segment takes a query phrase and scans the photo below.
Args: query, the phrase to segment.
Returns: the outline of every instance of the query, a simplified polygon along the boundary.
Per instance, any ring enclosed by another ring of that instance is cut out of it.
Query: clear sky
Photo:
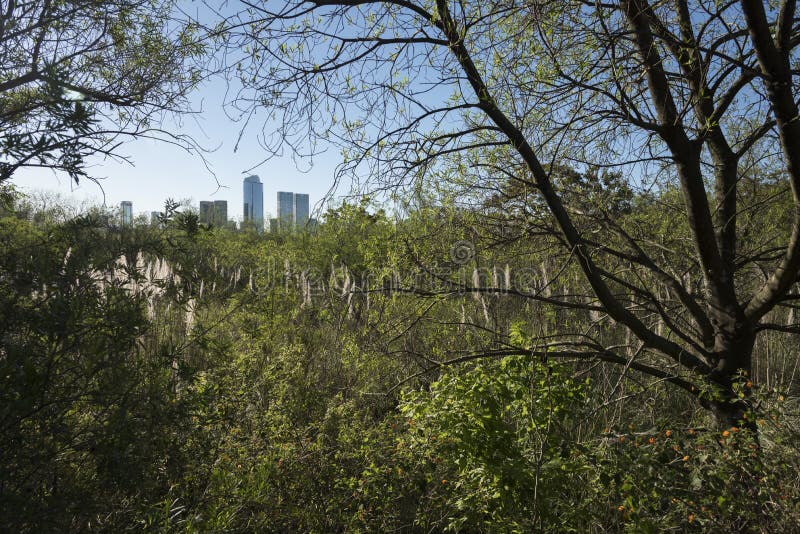
[[[229,217],[239,219],[242,214],[242,179],[249,174],[258,174],[264,186],[264,210],[269,214],[276,214],[277,190],[309,193],[312,206],[321,200],[332,186],[334,169],[342,158],[335,147],[312,160],[293,160],[290,154],[275,158],[248,172],[250,168],[262,161],[267,155],[257,142],[256,132],[262,128],[263,120],[252,119],[250,130],[245,131],[236,153],[234,147],[243,125],[229,120],[222,109],[224,83],[218,80],[199,89],[192,99],[196,109],[202,109],[201,113],[181,118],[181,125],[170,121],[163,126],[167,131],[192,135],[200,144],[213,150],[204,154],[209,170],[199,155],[189,154],[181,148],[167,143],[144,139],[130,141],[119,149],[119,153],[130,157],[132,164],[97,158],[89,172],[100,180],[102,187],[88,180],[76,186],[64,175],[56,175],[50,170],[25,170],[15,175],[11,182],[26,192],[53,191],[80,204],[88,199],[113,207],[123,200],[133,201],[134,213],[145,213],[163,209],[165,198],[180,199],[190,198],[195,207],[200,200],[227,200]]]
[[[254,116],[234,153],[234,148],[244,125],[229,119],[223,109],[226,86],[225,80],[215,79],[205,84],[191,96],[191,108],[202,112],[179,118],[179,125],[171,120],[160,126],[171,133],[190,135],[201,145],[212,150],[200,155],[188,153],[178,146],[146,139],[131,140],[118,149],[118,153],[129,158],[131,163],[99,158],[93,159],[89,174],[100,181],[100,185],[91,181],[83,181],[77,186],[65,175],[55,175],[52,171],[40,169],[24,169],[15,174],[11,182],[24,192],[55,192],[76,204],[93,203],[114,207],[124,200],[132,201],[134,214],[162,210],[167,197],[177,200],[190,199],[196,207],[200,200],[228,200],[228,217],[240,221],[243,210],[242,179],[251,174],[257,174],[264,185],[265,216],[277,213],[277,191],[289,191],[309,194],[311,209],[323,200],[332,185],[335,167],[342,159],[338,149],[332,148],[314,158],[294,161],[289,153],[253,168],[266,158],[267,154],[258,144],[257,136],[264,124],[264,117]],[[216,24],[218,14],[212,13],[218,9],[228,15],[241,7],[237,2],[214,3],[213,9],[201,2],[182,2],[181,10],[198,20]]]

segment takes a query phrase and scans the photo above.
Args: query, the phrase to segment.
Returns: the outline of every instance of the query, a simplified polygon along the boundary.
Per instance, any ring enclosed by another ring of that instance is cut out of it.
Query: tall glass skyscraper
[[[228,224],[227,207],[227,201],[223,200],[217,200],[213,202],[213,223],[218,227],[224,227]],[[263,219],[263,212],[262,217]]]
[[[243,217],[244,221],[253,224],[259,232],[263,231],[264,225],[263,196],[263,185],[257,175],[252,175],[245,178],[243,184],[243,198],[244,206]]]
[[[303,227],[308,223],[309,217],[309,195],[296,193],[294,196],[294,224],[298,227]]]
[[[133,222],[132,205],[132,201],[122,201],[120,204],[121,219],[122,225],[131,225]]]
[[[279,227],[285,230],[289,230],[306,225],[309,219],[309,195],[290,192],[278,192],[277,196],[278,210],[278,216],[277,220]]]
[[[199,222],[206,224],[213,224],[213,201],[199,201]]]
[[[285,192],[279,191],[277,194],[277,214],[280,227],[285,230],[293,228],[294,222],[294,193],[290,192]]]

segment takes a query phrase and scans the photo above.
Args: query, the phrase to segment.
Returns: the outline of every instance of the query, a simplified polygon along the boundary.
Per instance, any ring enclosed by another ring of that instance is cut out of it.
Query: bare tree
[[[270,3],[244,2],[241,12],[226,21],[230,48],[226,60],[243,85],[230,104],[248,118],[262,107],[271,111],[263,142],[268,149],[314,147],[319,140],[341,144],[346,158],[339,176],[355,175],[371,190],[434,183],[451,172],[468,191],[497,191],[508,185],[526,192],[520,209],[548,215],[539,228],[550,232],[591,287],[591,298],[517,291],[522,296],[558,307],[586,309],[624,327],[639,344],[631,356],[593,341],[574,341],[566,351],[561,340],[539,348],[550,355],[606,360],[670,381],[695,396],[714,413],[721,425],[739,424],[749,406],[734,383],[751,369],[755,342],[760,333],[771,329],[798,333],[798,325],[772,322],[773,311],[800,298],[792,289],[800,271],[800,124],[797,120],[799,24],[793,1],[783,0],[778,7],[758,0],[707,2],[685,0],[557,1],[502,1],[489,3],[441,0],[320,1]],[[683,202],[661,213],[674,213],[673,238],[691,243],[690,248],[665,246],[652,226],[627,221],[604,204],[609,184],[594,179],[595,196],[583,194],[564,179],[566,166],[587,177],[605,170],[626,178],[628,187],[657,196],[675,188]],[[786,206],[767,234],[753,235],[743,222],[766,206]],[[470,287],[474,292],[499,289]]]

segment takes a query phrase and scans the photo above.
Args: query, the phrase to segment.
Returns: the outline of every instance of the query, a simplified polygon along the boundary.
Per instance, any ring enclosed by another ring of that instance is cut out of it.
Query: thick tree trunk
[[[752,361],[755,339],[755,334],[752,328],[736,323],[733,335],[719,332],[716,337],[715,350],[717,357],[717,364],[709,375],[710,380],[717,390],[712,397],[709,405],[719,430],[725,430],[734,427],[754,428],[753,416],[748,416],[749,407],[748,396],[748,388],[744,386],[751,376]]]

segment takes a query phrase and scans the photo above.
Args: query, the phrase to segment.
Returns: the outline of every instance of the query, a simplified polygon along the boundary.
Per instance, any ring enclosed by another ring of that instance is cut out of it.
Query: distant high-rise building
[[[282,229],[290,229],[294,224],[294,193],[290,192],[285,192],[279,191],[277,194],[277,213],[279,225]]]
[[[214,206],[214,202],[210,201],[199,201],[199,222],[206,224],[213,224]]]
[[[157,225],[161,224],[161,213],[158,211],[151,211],[150,218],[150,224],[154,226]]]
[[[122,225],[132,225],[133,221],[132,206],[132,201],[123,201],[120,203],[121,217],[121,221]]]
[[[294,224],[298,227],[305,227],[309,219],[309,194],[294,193]]]
[[[228,219],[227,210],[227,201],[223,200],[217,200],[213,202],[213,221],[214,225],[221,228],[227,226]]]
[[[244,221],[254,225],[258,231],[263,231],[263,186],[258,176],[253,175],[245,178],[243,184],[243,198],[244,206],[243,217]]]
[[[217,227],[226,227],[228,222],[227,211],[227,201],[223,200],[218,200],[214,201],[199,201],[199,222]]]
[[[277,196],[278,206],[278,223],[280,228],[285,229],[291,229],[297,227],[302,227],[306,225],[309,219],[309,195],[290,192],[278,192]]]

